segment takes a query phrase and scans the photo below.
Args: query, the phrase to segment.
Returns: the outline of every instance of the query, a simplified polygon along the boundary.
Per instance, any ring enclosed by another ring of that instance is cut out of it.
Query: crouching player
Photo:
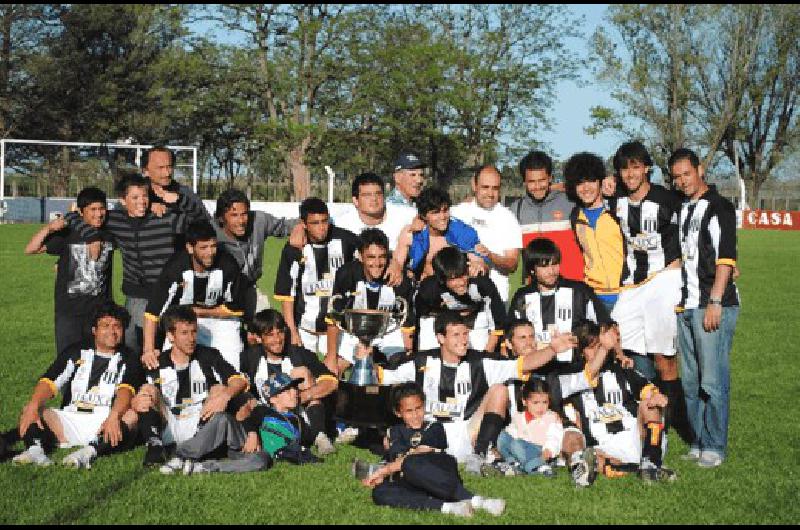
[[[26,450],[12,459],[14,463],[23,464],[34,463],[43,467],[52,463],[47,454],[58,444],[69,447],[84,446],[63,459],[62,463],[69,466],[89,468],[96,458],[116,450],[130,449],[135,443],[136,415],[130,411],[131,400],[143,380],[139,359],[121,344],[130,318],[127,310],[109,301],[100,305],[95,311],[91,331],[94,338],[94,346],[78,343],[64,349],[39,380],[28,403],[23,407],[17,432],[24,442]],[[61,409],[45,408],[46,402],[61,391],[63,397]],[[13,442],[13,432],[3,437]]]
[[[190,306],[172,306],[163,315],[162,320],[172,347],[161,353],[158,359],[158,368],[147,372],[146,383],[131,405],[140,416],[140,430],[148,446],[144,465],[163,463],[166,458],[165,446],[176,444],[174,457],[161,466],[161,473],[170,474],[182,469],[184,474],[213,471],[230,472],[256,471],[268,467],[269,461],[262,453],[246,454],[241,452],[245,442],[245,431],[232,415],[226,412],[230,400],[247,389],[248,385],[245,377],[234,370],[216,349],[197,344],[197,317]],[[199,461],[223,445],[227,446],[229,459]]]
[[[585,371],[563,375],[552,374],[549,379],[554,409],[560,411],[569,424],[581,430],[587,444],[595,449],[598,470],[611,477],[638,470],[641,478],[646,482],[675,479],[675,472],[662,467],[664,442],[663,413],[668,399],[636,371],[624,368],[608,353],[618,347],[619,333],[615,326],[601,326],[589,321],[582,321],[574,329],[585,364]]]
[[[362,481],[364,485],[373,488],[372,498],[378,506],[402,507],[420,510],[433,510],[464,517],[471,517],[476,508],[498,516],[505,510],[505,500],[479,497],[465,489],[459,475],[456,459],[445,452],[447,448],[447,437],[442,423],[425,421],[425,395],[416,383],[407,383],[398,387],[394,393],[394,412],[404,423],[390,428],[384,441],[387,463]]]

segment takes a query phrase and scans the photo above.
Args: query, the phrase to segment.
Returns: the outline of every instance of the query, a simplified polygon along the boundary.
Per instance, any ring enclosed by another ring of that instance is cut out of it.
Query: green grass
[[[800,233],[740,232],[740,287],[743,303],[731,358],[732,388],[729,459],[720,469],[702,470],[677,458],[687,447],[671,432],[667,464],[678,471],[679,482],[646,487],[633,477],[613,480],[601,479],[589,490],[576,491],[563,469],[554,481],[533,477],[485,479],[465,476],[467,487],[479,494],[505,497],[509,505],[501,523],[600,523],[800,523],[798,503],[798,414],[795,399],[800,394],[798,348],[796,259]],[[70,471],[59,466],[43,469],[0,464],[0,523],[251,523],[277,523],[436,524],[465,522],[448,516],[374,507],[369,492],[349,476],[349,464],[354,456],[371,457],[364,451],[344,446],[323,465],[298,467],[282,463],[267,472],[234,476],[165,476],[141,469],[142,449],[98,461],[91,471]],[[4,295],[0,304],[0,428],[13,426],[39,375],[53,358],[52,294],[54,278],[53,256],[25,257],[21,250],[38,225],[0,226],[0,276]],[[271,293],[281,241],[269,241],[261,289]],[[116,300],[123,301],[119,288],[121,266],[115,265]],[[469,521],[480,524],[499,521],[489,516],[479,515]]]

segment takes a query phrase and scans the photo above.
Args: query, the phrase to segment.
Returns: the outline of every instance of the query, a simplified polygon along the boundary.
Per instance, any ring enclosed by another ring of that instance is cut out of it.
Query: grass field
[[[800,414],[794,401],[800,394],[798,283],[796,268],[800,254],[800,234],[783,232],[740,232],[740,291],[744,300],[731,358],[732,388],[729,458],[722,467],[706,471],[677,458],[687,447],[671,432],[666,463],[680,474],[677,483],[645,486],[637,478],[599,479],[591,489],[577,491],[563,469],[553,482],[539,477],[495,478],[465,477],[466,486],[478,494],[504,497],[508,502],[506,514],[499,520],[480,513],[470,523],[536,524],[749,523],[800,523],[798,429]],[[438,524],[467,522],[450,516],[374,507],[369,491],[349,476],[349,464],[355,456],[373,458],[366,451],[344,446],[323,465],[296,467],[283,463],[266,472],[246,475],[165,476],[142,469],[143,448],[98,461],[92,470],[72,471],[59,466],[41,469],[0,464],[0,523],[44,524],[107,523],[183,523]],[[52,313],[54,257],[45,256],[25,257],[21,250],[38,225],[0,226],[0,279],[4,291],[0,307],[0,429],[12,428],[35,382],[54,357]],[[281,241],[269,241],[261,290],[271,293]],[[124,301],[119,289],[121,267],[115,265],[116,300]],[[63,450],[56,454],[57,461],[67,453]]]

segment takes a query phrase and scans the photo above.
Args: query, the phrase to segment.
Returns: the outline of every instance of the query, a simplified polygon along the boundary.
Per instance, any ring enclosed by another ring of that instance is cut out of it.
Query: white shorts
[[[381,351],[389,358],[394,355],[405,351],[402,332],[398,329],[381,338],[377,338],[370,344],[380,351]],[[338,352],[339,357],[353,364],[355,349],[358,343],[359,339],[353,335],[341,330]]]
[[[418,351],[440,348],[440,345],[436,337],[435,329],[434,325],[435,321],[435,317],[424,317],[420,319]],[[469,348],[480,351],[485,350],[489,337],[489,329],[471,329],[469,333]]]
[[[299,328],[299,333],[303,346],[304,347],[312,352],[319,353],[323,355],[327,354],[327,334],[323,333],[318,335],[307,331],[302,328]],[[345,333],[339,333],[338,344],[341,345],[342,341],[342,335]]]
[[[622,419],[624,429],[614,434],[610,434],[603,423],[592,423],[591,428],[592,435],[598,442],[596,449],[608,457],[616,459],[624,463],[631,463],[640,464],[641,456],[642,441],[640,436],[637,418],[632,416],[624,416]]]
[[[97,439],[97,435],[102,424],[108,416],[110,409],[106,407],[99,407],[93,412],[80,412],[61,409],[51,409],[56,415],[61,425],[65,441],[58,445],[63,448],[79,446],[85,446]]]
[[[677,334],[677,322],[675,307],[680,303],[682,283],[681,269],[665,269],[646,282],[635,287],[623,289],[610,316],[619,324],[622,348],[639,354],[656,353],[666,356],[675,356],[675,341]]]
[[[445,429],[448,447],[446,452],[454,457],[459,462],[463,462],[468,456],[474,452],[474,440],[477,436],[483,414],[476,413],[468,420],[455,421],[442,423]]]
[[[218,350],[222,356],[235,370],[239,372],[240,356],[244,346],[240,334],[241,324],[239,318],[198,318],[197,343],[204,346],[212,347]],[[171,346],[171,341],[166,337],[162,350],[168,350]]]
[[[180,416],[175,416],[171,411],[167,410],[166,413],[167,425],[163,432],[162,439],[165,446],[173,443],[178,444],[182,443],[192,438],[197,433],[200,420],[200,408],[198,407],[195,413],[187,414],[183,414]]]

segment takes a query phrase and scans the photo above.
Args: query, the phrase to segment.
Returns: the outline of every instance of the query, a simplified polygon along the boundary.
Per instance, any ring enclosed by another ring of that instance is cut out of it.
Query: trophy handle
[[[395,303],[396,309],[391,313],[390,322],[386,330],[386,334],[392,333],[401,327],[408,317],[408,303],[403,297],[396,297]]]
[[[335,301],[342,298],[342,294],[337,294],[330,297],[328,301],[328,312],[327,316],[333,321],[338,328],[344,330],[341,320],[344,314],[336,311],[335,312],[334,305]]]

